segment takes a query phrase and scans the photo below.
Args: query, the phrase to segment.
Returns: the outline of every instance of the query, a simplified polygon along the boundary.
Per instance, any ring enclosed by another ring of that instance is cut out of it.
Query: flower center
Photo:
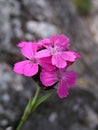
[[[34,57],[30,60],[34,63],[37,63],[37,59]]]
[[[54,47],[50,47],[51,56],[52,55],[54,55],[57,51]]]
[[[58,80],[62,80],[60,79],[64,80],[65,78],[64,73],[64,69],[61,69],[57,70],[57,76]]]

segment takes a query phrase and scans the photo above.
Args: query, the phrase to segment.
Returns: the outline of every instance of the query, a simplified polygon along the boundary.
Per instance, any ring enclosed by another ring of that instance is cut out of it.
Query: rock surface
[[[81,55],[81,60],[75,64],[70,68],[77,71],[78,77],[76,88],[72,89],[69,94],[68,98],[62,100],[57,97],[57,95],[54,95],[44,103],[34,112],[23,126],[22,130],[44,130],[42,129],[49,130],[94,130],[98,130],[98,90],[98,70],[97,72],[98,64],[98,56],[97,58],[98,50],[98,24],[97,20],[98,12],[98,4],[97,0],[93,0],[93,8],[90,15],[86,17],[81,16],[77,13],[75,8],[71,1],[72,0],[48,0],[50,1],[42,0],[0,0],[0,130],[15,130],[20,118],[29,99],[35,93],[36,85],[31,78],[27,78],[23,76],[15,74],[12,69],[14,63],[23,59],[16,45],[19,41],[24,40],[31,41],[36,39],[37,40],[46,37],[48,37],[54,34],[63,33],[69,36],[71,40],[71,49],[78,51]],[[42,91],[42,95],[46,92]]]

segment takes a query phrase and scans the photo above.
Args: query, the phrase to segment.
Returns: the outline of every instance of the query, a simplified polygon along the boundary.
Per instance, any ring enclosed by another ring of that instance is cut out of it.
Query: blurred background
[[[75,88],[69,91],[69,96],[63,100],[58,98],[57,94],[54,95],[42,104],[40,106],[30,117],[26,122],[22,130],[84,130],[98,130],[98,0],[36,0],[0,0],[0,130],[14,130],[20,118],[29,99],[34,93],[36,89],[36,85],[31,78],[15,74],[12,69],[14,63],[23,59],[20,53],[18,48],[16,46],[18,42],[23,40],[30,41],[37,40],[43,38],[48,37],[54,34],[60,34],[62,33],[68,36],[71,40],[71,49],[80,53],[81,57],[81,60],[76,62],[72,67],[77,73],[78,77],[77,82]],[[46,93],[43,90],[42,95]]]

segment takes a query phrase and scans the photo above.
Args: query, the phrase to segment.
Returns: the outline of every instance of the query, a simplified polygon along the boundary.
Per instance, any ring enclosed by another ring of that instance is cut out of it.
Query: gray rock
[[[93,0],[92,2],[93,6],[92,11],[93,14],[97,14],[98,10],[98,1],[97,0]]]
[[[9,123],[9,122],[13,122],[17,120],[18,117],[20,112],[21,112],[22,113],[24,108],[21,106],[26,106],[24,105],[28,102],[27,101],[33,93],[34,87],[32,87],[30,83],[32,81],[30,81],[27,83],[23,77],[14,73],[12,69],[8,64],[4,63],[1,63],[0,61],[0,126],[1,126],[5,128]],[[25,86],[27,89],[25,92]],[[20,110],[20,108],[22,108],[21,111]],[[22,84],[26,84],[26,87],[25,85]]]
[[[11,22],[10,20],[11,20],[10,18],[12,15],[17,16],[21,15],[20,14],[20,5],[18,1],[14,0],[6,0],[8,1],[4,0],[0,0],[0,49],[6,50],[10,50],[12,47],[11,41],[13,34]]]
[[[5,129],[7,130],[12,130],[12,127],[8,127],[8,128]]]
[[[30,16],[31,15],[36,19],[40,21],[46,20],[51,21],[52,21],[53,15],[51,8],[51,7],[47,1],[45,0],[35,0],[37,1],[33,0],[22,0],[22,2],[25,7],[29,12]]]
[[[22,25],[20,20],[18,19],[13,19],[12,22],[13,30],[15,34],[15,37],[21,39],[23,38],[24,34],[22,29]]]
[[[86,106],[87,115],[84,119],[86,123],[87,123],[90,128],[95,129],[98,124],[98,114],[96,114],[96,112],[90,108],[91,107]]]
[[[4,102],[9,102],[10,100],[10,96],[7,94],[5,94],[1,96],[1,100]]]
[[[56,120],[58,116],[56,112],[52,112],[49,117],[49,121],[52,123],[54,123]]]
[[[98,44],[98,15],[97,15],[93,17],[92,18],[90,25],[90,29],[94,37],[96,43]]]
[[[55,25],[45,22],[39,22],[29,21],[26,23],[26,27],[28,31],[37,35],[40,37],[45,38],[43,37],[48,37],[54,34],[57,34],[57,29]]]
[[[1,120],[0,123],[1,126],[5,126],[8,125],[8,120],[4,119],[5,120]]]
[[[10,69],[10,66],[4,63],[0,63],[0,69],[1,67],[0,72],[0,78],[1,88],[4,92],[3,85],[5,89],[5,82],[6,84],[6,85],[7,88],[6,88],[8,91],[10,84],[15,88],[13,89],[18,90],[17,87],[23,88],[23,87],[22,83],[23,79],[20,75],[15,75],[12,69],[11,67]]]
[[[33,34],[29,33],[26,33],[25,35],[25,39],[31,41],[35,40],[34,39],[34,38]]]
[[[86,127],[81,125],[82,124],[75,123],[77,124],[74,124],[71,126],[69,130],[88,130],[88,127],[87,129]],[[93,130],[91,129],[90,129],[89,130]]]

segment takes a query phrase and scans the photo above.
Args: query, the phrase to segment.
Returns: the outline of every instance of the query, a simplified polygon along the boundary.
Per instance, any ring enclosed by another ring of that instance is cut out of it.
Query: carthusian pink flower
[[[26,76],[35,76],[33,75],[37,74],[38,70],[38,65],[39,65],[43,68],[45,68],[51,71],[52,70],[54,70],[55,66],[54,67],[51,63],[51,58],[47,56],[50,56],[46,54],[48,53],[43,52],[43,50],[39,51],[36,51],[39,49],[39,45],[37,43],[27,42],[22,42],[17,45],[19,48],[20,46],[21,52],[27,59],[27,60],[22,61],[15,64],[14,67],[14,72],[19,73],[17,74],[22,74]],[[46,57],[48,58],[45,58]]]
[[[50,72],[43,69],[41,73],[40,74],[40,79],[43,85],[47,87],[49,87],[55,84],[56,83],[58,83],[57,92],[59,97],[62,98],[66,97],[68,94],[68,88],[70,88],[74,86],[76,82],[76,73],[73,71],[67,71],[63,69],[59,69],[52,71],[50,71]]]
[[[74,53],[75,52],[70,51],[69,48],[69,38],[62,34],[63,35],[57,35],[53,36],[50,38],[39,41],[41,45],[42,42],[42,45],[47,49],[43,49],[43,51],[46,55],[50,56],[48,55],[52,56],[52,64],[59,68],[63,68],[67,66],[67,61],[74,62],[77,57],[76,56]]]
[[[68,88],[70,88],[74,86],[76,81],[76,73],[73,71],[67,71],[67,68],[72,65],[75,61],[75,60],[80,58],[80,55],[76,52],[70,50],[69,48],[70,44],[69,43],[70,41],[68,37],[62,34],[61,35],[57,35],[38,41],[38,43],[34,42],[22,42],[17,45],[20,49],[21,53],[26,57],[26,60],[16,63],[13,70],[18,74],[22,74],[26,76],[33,76],[40,72],[40,79],[42,83],[45,87],[50,87],[53,85],[58,84],[57,91],[59,97],[62,98],[66,97],[68,94]]]
[[[21,53],[27,58],[27,60],[22,61],[15,64],[14,67],[14,72],[18,73],[19,74],[24,74],[26,76],[31,76],[35,75],[38,71],[38,58],[36,57],[37,49],[37,44],[36,43],[28,42],[23,42],[19,44],[18,43],[18,47],[22,48],[21,49]]]

